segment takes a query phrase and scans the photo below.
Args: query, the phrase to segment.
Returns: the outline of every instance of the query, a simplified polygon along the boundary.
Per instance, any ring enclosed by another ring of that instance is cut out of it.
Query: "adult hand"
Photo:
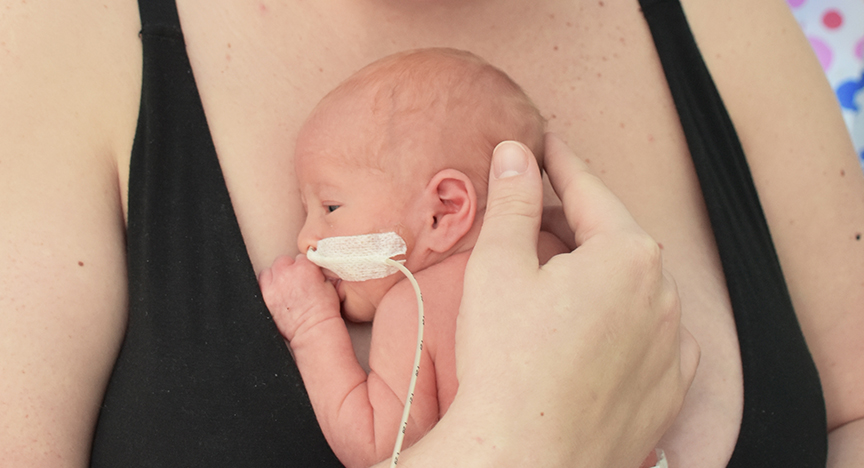
[[[635,222],[623,205],[556,136],[546,135],[546,166],[553,186],[562,200],[577,250],[557,256],[540,268],[535,250],[542,211],[542,184],[538,166],[525,145],[505,141],[495,149],[490,177],[488,203],[482,230],[468,265],[457,330],[457,371],[461,388],[453,405],[433,431],[456,433],[467,441],[462,444],[493,466],[565,466],[606,467],[637,466],[676,417],[699,363],[699,348],[690,334],[680,326],[680,308],[676,288],[663,270],[659,247]]]

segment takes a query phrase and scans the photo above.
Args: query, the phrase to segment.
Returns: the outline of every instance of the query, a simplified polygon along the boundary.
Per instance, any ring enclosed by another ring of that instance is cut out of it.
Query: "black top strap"
[[[320,431],[299,374],[262,299],[226,187],[186,52],[173,1],[142,0],[143,83],[140,112],[130,165],[127,246],[129,290],[129,326],[103,402],[92,449],[91,467],[317,467],[340,466]]]
[[[721,259],[736,322],[744,376],[744,415],[738,441],[729,467],[806,467],[825,466],[827,454],[827,435],[825,407],[818,374],[798,323],[747,161],[731,120],[701,55],[678,0],[641,0],[642,9],[651,31],[680,119],[702,189]]]
[[[140,0],[138,3],[142,29],[152,26],[157,26],[168,27],[180,31],[180,26],[179,17],[175,3],[173,1],[153,0]]]

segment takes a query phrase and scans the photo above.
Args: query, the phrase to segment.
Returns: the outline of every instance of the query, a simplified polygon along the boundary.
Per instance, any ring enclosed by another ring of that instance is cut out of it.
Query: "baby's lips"
[[[333,282],[340,279],[337,275],[330,270],[329,269],[321,268],[322,274],[324,275],[325,279],[331,282]]]

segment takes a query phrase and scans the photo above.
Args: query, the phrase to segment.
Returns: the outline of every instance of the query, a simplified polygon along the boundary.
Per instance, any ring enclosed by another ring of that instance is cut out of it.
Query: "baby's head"
[[[321,238],[394,231],[407,242],[406,267],[416,272],[473,247],[485,207],[489,167],[493,147],[503,140],[516,140],[526,144],[539,159],[543,155],[544,119],[522,90],[507,75],[470,53],[447,49],[427,49],[390,55],[361,69],[324,97],[301,128],[295,151],[295,168],[308,217],[297,242],[303,253]],[[370,320],[381,296],[401,278],[396,275],[383,279],[337,285],[347,316],[359,320]]]

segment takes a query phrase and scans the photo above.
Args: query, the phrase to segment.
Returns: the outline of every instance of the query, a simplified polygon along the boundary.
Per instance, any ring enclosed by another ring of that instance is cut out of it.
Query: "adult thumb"
[[[537,244],[542,212],[542,179],[536,159],[530,150],[523,144],[513,141],[505,141],[498,144],[493,151],[490,173],[486,208],[482,227],[472,255],[472,260],[477,260],[485,266],[494,268],[496,264],[506,264],[510,269],[514,267],[513,260],[522,265],[537,266]]]

